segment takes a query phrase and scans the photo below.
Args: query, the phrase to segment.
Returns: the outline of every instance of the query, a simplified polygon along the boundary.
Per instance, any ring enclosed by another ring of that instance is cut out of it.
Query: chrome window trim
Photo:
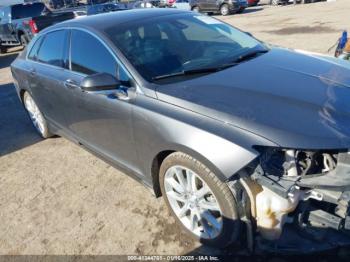
[[[127,69],[124,65],[116,55],[111,49],[104,41],[99,38],[99,36],[90,31],[83,28],[73,27],[69,27],[70,30],[77,30],[82,31],[89,34],[102,44],[112,56],[115,60],[119,67],[120,66],[125,71],[128,77],[136,82],[135,80]],[[71,70],[71,38],[70,36],[69,49],[69,69],[70,71],[83,76],[87,76],[87,74],[85,74]]]
[[[34,42],[31,42],[30,49],[27,51],[25,59],[38,64],[47,66],[58,69],[66,69],[63,67],[53,65],[38,61],[33,60],[29,58],[29,55],[32,50],[33,49],[36,42],[40,40],[40,38],[43,38],[38,49],[39,52],[40,50],[40,49],[46,36],[48,33],[52,33],[58,31],[65,30],[61,28],[57,29],[54,29],[49,31],[44,34],[37,35],[37,36]]]
[[[89,34],[102,44],[105,47],[115,60],[118,65],[122,68],[127,75],[135,84],[136,89],[138,93],[143,93],[136,80],[125,66],[111,49],[104,41],[99,38],[99,36],[92,32],[86,29],[73,26],[70,26],[66,27],[62,27],[53,29],[46,31],[42,34],[38,34],[37,37],[38,39],[31,43],[30,49],[27,53],[25,59],[38,64],[39,64],[66,71],[68,71],[74,74],[82,77],[86,77],[87,75],[82,73],[71,70],[71,36],[70,34],[69,41],[69,52],[68,56],[69,62],[69,69],[52,65],[29,59],[28,56],[35,43],[40,39],[40,36],[43,37],[50,33],[61,30],[79,30]]]

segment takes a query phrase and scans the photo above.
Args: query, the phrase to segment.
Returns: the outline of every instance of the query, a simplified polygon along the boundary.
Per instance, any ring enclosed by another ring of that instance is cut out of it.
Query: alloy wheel
[[[43,135],[45,131],[45,121],[43,116],[35,102],[32,97],[29,94],[24,97],[24,103],[25,107],[29,114],[31,120],[34,126],[41,135]]]
[[[225,16],[229,14],[229,9],[227,4],[223,4],[220,9],[221,15]]]
[[[212,239],[218,236],[222,230],[223,224],[222,212],[218,202],[214,194],[205,181],[198,176],[195,172],[185,167],[177,165],[171,167],[166,171],[164,179],[164,186],[167,198],[174,213],[186,228],[199,237],[207,239]]]

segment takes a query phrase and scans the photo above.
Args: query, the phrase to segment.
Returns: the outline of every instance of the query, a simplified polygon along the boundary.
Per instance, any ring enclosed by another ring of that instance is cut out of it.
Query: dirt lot
[[[18,53],[14,52],[0,57],[0,213],[0,254],[184,254],[195,251],[198,245],[190,241],[174,227],[174,220],[169,217],[161,199],[155,199],[147,189],[122,173],[63,138],[55,138],[42,141],[36,134],[19,103],[14,90],[8,66]],[[261,6],[250,8],[243,14],[220,18],[245,31],[249,31],[263,41],[288,47],[324,53],[334,43],[343,29],[350,29],[349,19],[350,0],[339,0],[335,2],[282,7]],[[211,252],[214,250],[201,248],[199,252]]]

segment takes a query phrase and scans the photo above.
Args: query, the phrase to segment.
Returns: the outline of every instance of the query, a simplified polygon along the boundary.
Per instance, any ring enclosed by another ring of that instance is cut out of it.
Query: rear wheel
[[[229,15],[230,13],[229,6],[227,4],[223,4],[222,6],[221,4],[220,10],[220,14],[224,16]]]
[[[162,194],[169,209],[178,224],[194,238],[205,244],[220,247],[224,247],[238,239],[240,224],[236,203],[236,201],[226,183],[221,182],[208,168],[198,161],[190,156],[179,151],[168,156],[163,162],[160,169],[160,182]]]
[[[25,108],[26,109],[31,120],[33,125],[41,137],[42,136],[43,138],[47,138],[52,136],[48,128],[48,126],[45,118],[39,109],[36,103],[32,97],[28,92],[25,92],[23,96],[23,100]]]
[[[270,5],[277,6],[279,4],[279,0],[270,0]]]
[[[0,54],[5,54],[7,51],[7,47],[3,46],[1,43],[1,38],[0,40]]]

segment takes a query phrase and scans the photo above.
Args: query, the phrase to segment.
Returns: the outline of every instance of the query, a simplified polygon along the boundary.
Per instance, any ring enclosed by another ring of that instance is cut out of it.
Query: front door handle
[[[65,87],[72,89],[76,88],[80,88],[80,86],[73,80],[69,79],[64,82]]]

